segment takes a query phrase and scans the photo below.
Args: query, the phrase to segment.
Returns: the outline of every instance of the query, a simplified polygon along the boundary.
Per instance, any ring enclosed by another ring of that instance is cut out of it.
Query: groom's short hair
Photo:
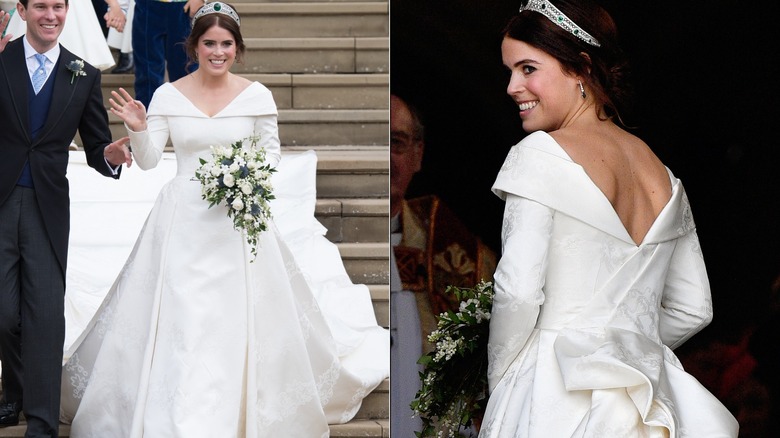
[[[29,0],[19,0],[19,4],[20,2],[24,8],[27,9],[28,4]],[[67,7],[68,4],[69,6],[69,0],[64,0]]]

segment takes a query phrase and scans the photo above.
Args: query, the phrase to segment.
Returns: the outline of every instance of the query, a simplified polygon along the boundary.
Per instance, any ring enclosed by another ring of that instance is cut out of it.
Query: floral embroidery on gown
[[[350,292],[351,283],[341,289],[313,284],[311,262],[303,257],[300,264],[274,224],[261,235],[255,262],[243,237],[234,228],[224,209],[211,207],[201,198],[200,183],[192,179],[200,157],[210,154],[209,145],[227,144],[257,133],[270,161],[276,165],[280,158],[275,105],[268,89],[255,81],[213,118],[205,116],[171,84],[163,84],[150,103],[147,132],[130,134],[137,165],[144,169],[157,165],[169,135],[176,155],[176,176],[162,188],[124,267],[92,321],[69,350],[63,370],[62,420],[72,421],[71,437],[96,437],[328,437],[330,424],[347,422],[355,415],[363,400],[389,373],[389,335],[356,303],[351,304],[355,315],[337,314],[347,298],[332,297],[333,292]],[[339,254],[317,251],[310,256],[331,259]],[[300,253],[301,242],[292,242]]]
[[[738,424],[728,410],[683,368],[672,351],[708,324],[713,312],[708,279],[689,204],[681,182],[670,173],[672,197],[638,246],[631,238],[608,200],[586,174],[547,133],[536,131],[510,150],[492,190],[506,202],[502,234],[503,254],[495,275],[496,292],[490,328],[488,374],[491,392],[479,437],[737,437]]]

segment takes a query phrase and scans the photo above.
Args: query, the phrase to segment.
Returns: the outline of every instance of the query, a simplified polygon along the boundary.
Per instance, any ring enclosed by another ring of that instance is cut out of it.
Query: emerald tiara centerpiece
[[[217,13],[225,15],[231,18],[240,26],[240,19],[236,11],[228,4],[220,2],[211,2],[209,3],[205,3],[196,13],[193,17],[191,23],[194,27],[195,22],[201,17],[207,15]]]

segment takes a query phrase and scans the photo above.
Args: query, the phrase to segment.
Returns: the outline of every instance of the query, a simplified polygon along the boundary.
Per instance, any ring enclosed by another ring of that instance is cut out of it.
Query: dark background
[[[636,96],[633,115],[625,119],[685,185],[692,207],[712,286],[715,311],[714,322],[693,340],[736,337],[740,329],[764,317],[768,309],[770,284],[779,273],[778,244],[780,143],[776,134],[780,124],[780,72],[777,68],[780,31],[774,23],[780,15],[777,2],[697,1],[658,2],[600,1],[617,22],[623,45],[631,60]],[[422,172],[413,179],[410,196],[435,192],[489,245],[499,252],[503,202],[489,191],[508,150],[524,136],[516,106],[505,93],[507,78],[501,63],[500,30],[518,9],[519,1],[444,0],[391,0],[391,90],[420,108],[426,125],[426,148]]]

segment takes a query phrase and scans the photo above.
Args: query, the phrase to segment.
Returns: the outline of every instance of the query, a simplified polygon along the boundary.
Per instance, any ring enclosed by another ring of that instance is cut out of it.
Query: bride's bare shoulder
[[[175,81],[171,82],[171,85],[184,95],[188,95],[190,90],[195,86],[194,81],[191,75],[185,75],[185,76]]]
[[[250,85],[250,84],[255,81],[252,81],[242,76],[232,74],[232,78],[234,82],[242,87],[240,88],[244,88]]]

